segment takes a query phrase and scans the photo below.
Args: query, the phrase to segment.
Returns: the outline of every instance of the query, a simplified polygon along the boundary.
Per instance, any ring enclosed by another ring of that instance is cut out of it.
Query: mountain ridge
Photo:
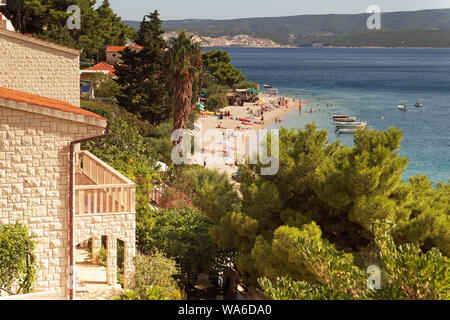
[[[450,29],[450,8],[448,9],[436,9],[412,11],[401,11],[381,13],[381,31],[368,31],[366,21],[371,14],[366,13],[354,14],[320,14],[296,15],[280,17],[264,17],[215,20],[211,19],[198,19],[168,20],[163,22],[163,29],[168,32],[184,29],[199,36],[212,37],[247,35],[253,37],[271,40],[281,45],[302,46],[311,46],[319,43],[325,45],[340,46],[340,39],[345,39],[345,46],[358,46],[364,34],[369,35],[370,42],[363,41],[365,46],[402,46],[403,37],[408,38],[408,45],[420,47],[428,47],[436,43],[436,47],[450,46],[450,40],[442,41],[441,37],[447,36]],[[411,40],[411,31],[434,31],[428,34],[433,39],[423,39]],[[133,27],[138,28],[140,22],[134,21],[123,21]]]

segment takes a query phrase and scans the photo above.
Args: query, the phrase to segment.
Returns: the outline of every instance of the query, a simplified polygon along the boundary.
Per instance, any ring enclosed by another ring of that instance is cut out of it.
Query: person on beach
[[[207,162],[207,158],[205,157],[204,157],[204,166],[205,168],[207,164],[206,160]]]

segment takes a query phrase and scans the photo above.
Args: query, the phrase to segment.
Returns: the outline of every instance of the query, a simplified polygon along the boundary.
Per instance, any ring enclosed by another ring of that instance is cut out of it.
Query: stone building
[[[143,47],[138,45],[132,44],[134,45],[124,46],[107,46],[105,50],[106,63],[113,65],[121,62],[121,58],[122,56],[121,52],[125,50],[127,48],[129,48],[134,51],[138,51],[142,50]]]
[[[0,224],[26,223],[36,243],[35,259],[38,269],[38,277],[35,289],[43,299],[46,294],[63,299],[76,298],[77,273],[74,258],[75,247],[81,242],[92,239],[92,259],[97,257],[102,235],[107,237],[107,281],[111,286],[117,282],[117,239],[124,241],[124,285],[128,286],[133,268],[132,260],[135,253],[135,184],[118,172],[88,152],[79,150],[81,142],[105,137],[108,130],[106,119],[80,108],[79,69],[79,51],[5,30],[0,30]]]

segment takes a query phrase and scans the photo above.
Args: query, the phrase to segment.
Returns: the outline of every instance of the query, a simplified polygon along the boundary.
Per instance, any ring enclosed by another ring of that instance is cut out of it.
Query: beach
[[[230,111],[230,116],[221,119],[217,116],[209,115],[201,115],[197,123],[197,127],[201,127],[201,131],[203,136],[202,153],[189,162],[202,165],[209,169],[225,173],[231,178],[232,174],[236,172],[238,168],[236,164],[237,159],[245,157],[248,153],[247,147],[250,137],[273,122],[278,120],[291,111],[299,108],[299,99],[288,98],[271,95],[261,94],[259,102],[251,103],[245,103],[244,106],[230,106],[225,109]],[[221,139],[211,139],[208,132],[215,132]],[[245,119],[249,121],[235,120],[237,119]],[[263,110],[262,114],[259,113]]]

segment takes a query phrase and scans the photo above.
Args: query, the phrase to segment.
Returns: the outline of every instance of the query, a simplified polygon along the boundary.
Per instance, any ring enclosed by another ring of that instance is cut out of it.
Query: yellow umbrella
[[[263,99],[260,99],[260,102],[265,103],[267,102]]]

